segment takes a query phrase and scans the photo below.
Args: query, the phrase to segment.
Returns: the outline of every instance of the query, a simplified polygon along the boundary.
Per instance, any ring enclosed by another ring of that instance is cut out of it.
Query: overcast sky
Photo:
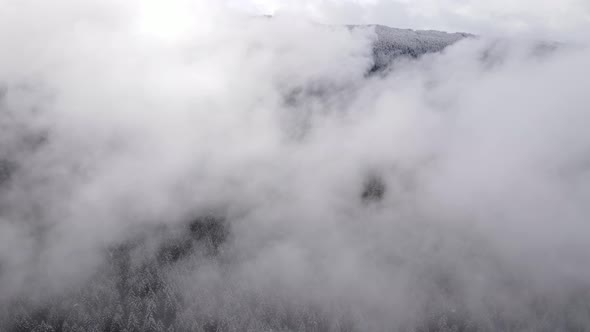
[[[276,14],[285,13],[299,13],[319,22],[340,24],[344,23],[367,24],[373,23],[399,27],[461,31],[484,34],[500,34],[511,33],[580,38],[587,37],[590,30],[590,0],[410,0],[228,0],[235,6],[256,13]]]

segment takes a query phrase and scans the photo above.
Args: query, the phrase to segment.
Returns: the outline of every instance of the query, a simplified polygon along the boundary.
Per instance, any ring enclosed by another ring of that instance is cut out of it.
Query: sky
[[[508,34],[540,34],[554,36],[582,37],[590,28],[590,1],[586,0],[496,0],[492,1],[480,0],[229,0],[233,5],[254,13],[276,14],[285,13],[299,13],[321,23],[342,24],[380,24],[404,28],[445,30],[497,35]]]

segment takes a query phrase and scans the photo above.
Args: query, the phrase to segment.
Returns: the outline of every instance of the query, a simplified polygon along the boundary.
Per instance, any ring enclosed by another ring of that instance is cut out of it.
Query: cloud
[[[215,254],[199,249],[175,264],[162,264],[158,273],[180,299],[178,317],[222,321],[236,327],[349,326],[360,331],[427,327],[447,317],[493,331],[507,325],[538,330],[589,326],[584,303],[589,286],[588,218],[590,137],[586,129],[590,59],[587,48],[564,45],[548,53],[539,52],[539,44],[526,38],[468,38],[437,54],[394,62],[392,71],[367,76],[372,64],[373,29],[320,25],[295,15],[278,15],[272,19],[248,16],[213,1],[177,2],[171,8],[158,3],[70,2],[8,1],[0,12],[0,39],[7,48],[0,56],[0,166],[8,171],[0,179],[0,312],[10,312],[13,303],[66,303],[83,289],[110,294],[105,303],[123,296],[112,274],[115,248],[129,248],[129,268],[139,272],[143,263],[157,261],[157,250],[193,219],[214,213],[226,221],[228,237]],[[382,183],[384,194],[363,200],[364,185],[372,179]],[[321,14],[334,3],[326,2],[303,9]],[[409,11],[410,5],[377,3],[365,6],[401,6]],[[465,2],[468,17],[478,13]],[[341,16],[352,15],[355,3]],[[436,14],[439,8],[422,3]],[[578,316],[563,319],[564,311]]]

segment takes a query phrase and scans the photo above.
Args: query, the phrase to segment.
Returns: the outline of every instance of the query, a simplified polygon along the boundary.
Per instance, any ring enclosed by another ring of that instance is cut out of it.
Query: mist
[[[215,1],[140,2],[92,1],[4,1],[0,1],[0,220],[0,329],[8,331],[149,331],[309,330],[314,331],[582,331],[590,329],[590,205],[590,132],[586,129],[590,113],[590,52],[584,43],[563,44],[519,36],[463,38],[440,52],[394,59],[386,68],[372,73],[375,27],[323,25],[286,13],[269,18],[248,15]]]

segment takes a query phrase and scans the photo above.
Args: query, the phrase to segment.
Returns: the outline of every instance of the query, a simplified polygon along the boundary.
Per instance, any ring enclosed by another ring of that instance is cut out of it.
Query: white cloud
[[[176,2],[175,6],[147,3],[18,0],[0,3],[0,93],[0,158],[18,166],[0,188],[0,319],[16,295],[37,300],[49,294],[64,294],[101,268],[108,248],[133,240],[141,230],[158,240],[150,226],[172,227],[213,209],[225,211],[231,234],[217,258],[194,256],[179,270],[163,268],[162,274],[180,279],[177,289],[188,314],[265,323],[282,312],[286,318],[304,308],[333,322],[353,320],[359,330],[396,330],[422,323],[430,313],[453,312],[457,305],[467,317],[496,331],[498,317],[531,330],[563,328],[563,312],[590,289],[590,224],[589,108],[590,56],[588,49],[560,49],[544,57],[533,54],[531,42],[507,40],[494,45],[487,38],[466,40],[439,54],[399,63],[389,75],[366,77],[372,61],[372,30],[320,26],[295,15],[280,15],[271,20],[250,17],[226,10],[218,1]],[[579,3],[571,2],[562,13],[551,13],[548,4],[527,12],[522,5],[475,5],[471,2],[374,2],[290,2],[254,3],[333,23],[353,21],[436,28],[467,27],[496,31],[530,25],[551,15],[558,23],[573,14]],[[370,173],[379,173],[388,188],[382,201],[367,205],[360,200],[364,182]],[[267,311],[250,310],[260,302],[272,308]],[[554,24],[560,33],[569,29],[563,22]],[[514,22],[503,17],[516,12]],[[578,318],[588,324],[588,314]]]

